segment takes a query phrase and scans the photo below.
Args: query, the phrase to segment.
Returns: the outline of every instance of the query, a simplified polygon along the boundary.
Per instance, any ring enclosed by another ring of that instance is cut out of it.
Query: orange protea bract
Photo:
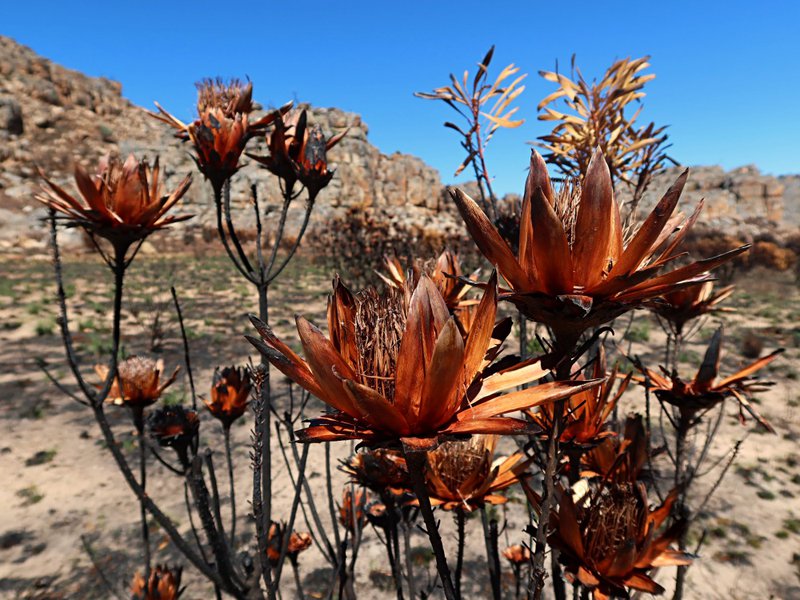
[[[252,386],[249,373],[246,368],[232,366],[221,369],[217,368],[214,373],[210,394],[210,399],[203,401],[210,413],[222,423],[224,427],[229,427],[236,420],[243,415],[246,410]]]
[[[123,251],[133,243],[142,240],[152,232],[176,222],[188,219],[192,215],[166,216],[167,212],[185,195],[191,183],[191,175],[183,179],[172,193],[162,194],[159,163],[157,157],[152,168],[146,160],[138,161],[131,154],[123,164],[115,158],[106,157],[101,160],[97,174],[89,175],[81,166],[76,164],[74,174],[81,200],[75,198],[40,172],[47,185],[36,198],[52,209],[63,214],[70,225],[83,227],[89,234],[105,238]]]
[[[182,567],[175,567],[171,568],[166,566],[158,565],[150,571],[149,581],[145,581],[144,577],[141,573],[137,572],[134,577],[131,586],[131,596],[132,600],[176,600],[182,595],[184,588],[180,587],[182,572]]]
[[[637,379],[640,383],[648,385],[661,401],[668,403],[678,408],[683,419],[691,423],[697,413],[702,413],[716,406],[726,398],[732,396],[738,401],[740,410],[740,420],[744,422],[744,411],[748,412],[756,421],[773,434],[775,430],[756,410],[748,399],[750,392],[764,390],[773,383],[755,380],[751,376],[774,360],[784,349],[779,349],[727,377],[717,380],[719,369],[723,331],[721,326],[713,336],[699,370],[692,380],[684,381],[675,371],[671,373],[662,367],[659,373],[636,364],[644,376]]]
[[[423,274],[412,293],[389,292],[382,297],[372,289],[355,296],[336,279],[328,305],[329,338],[301,316],[296,321],[305,355],[305,361],[255,317],[251,318],[262,339],[247,337],[278,370],[329,405],[334,410],[313,420],[310,427],[298,432],[299,440],[309,442],[360,439],[372,444],[400,442],[418,450],[433,448],[441,436],[483,433],[510,434],[531,431],[531,424],[521,419],[502,415],[563,398],[593,386],[599,382],[551,382],[502,395],[504,391],[549,374],[535,359],[492,372],[492,364],[509,329],[507,322],[495,329],[497,299],[494,277],[483,294],[469,335],[463,336],[432,280]]]
[[[343,491],[342,502],[339,506],[339,521],[346,529],[352,533],[362,529],[367,519],[366,509],[367,495],[363,488],[356,488],[352,485],[346,485]]]
[[[691,564],[690,555],[668,548],[680,535],[683,523],[676,523],[662,531],[662,527],[678,494],[674,490],[660,507],[650,511],[644,484],[603,484],[576,502],[569,490],[561,493],[558,512],[551,513],[549,544],[559,550],[559,560],[564,565],[567,578],[592,591],[594,600],[605,600],[612,597],[628,597],[627,590],[638,590],[654,594],[665,591],[647,574],[651,569],[663,566]]]
[[[506,548],[502,551],[502,555],[514,566],[526,564],[530,562],[531,555],[529,548],[521,545],[513,545]]]
[[[633,415],[626,419],[623,435],[606,438],[598,445],[582,455],[581,460],[581,477],[588,478],[600,477],[605,480],[620,483],[633,483],[642,479],[646,473],[645,468],[649,459],[649,436],[647,432],[641,415]]]
[[[590,162],[579,189],[564,188],[559,194],[554,193],[543,158],[533,150],[522,208],[518,248],[516,255],[477,204],[459,189],[451,193],[472,237],[485,257],[497,268],[510,287],[500,293],[500,299],[511,301],[529,319],[548,325],[562,345],[571,347],[584,331],[610,321],[623,313],[665,293],[706,279],[708,271],[744,251],[746,247],[662,273],[666,266],[678,256],[677,247],[698,216],[702,203],[688,220],[673,214],[688,174],[682,174],[626,244],[623,239],[622,223],[606,161],[598,149]]]

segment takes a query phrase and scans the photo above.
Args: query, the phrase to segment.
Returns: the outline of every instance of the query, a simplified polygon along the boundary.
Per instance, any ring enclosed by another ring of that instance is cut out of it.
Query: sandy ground
[[[55,324],[48,261],[16,258],[0,261],[0,416],[3,428],[0,440],[0,501],[7,508],[0,513],[0,598],[112,598],[98,570],[120,590],[124,590],[138,566],[141,553],[137,502],[115,467],[89,410],[57,392],[35,365],[43,358],[59,380],[71,386]],[[690,569],[686,598],[800,598],[800,392],[799,290],[788,276],[763,273],[743,277],[733,302],[741,312],[724,316],[728,341],[722,369],[724,374],[746,363],[739,351],[749,330],[763,343],[763,353],[782,345],[788,350],[768,372],[777,385],[757,398],[759,408],[775,427],[778,435],[761,434],[751,423],[739,425],[734,404],[729,404],[708,464],[725,457],[737,439],[745,439],[741,452],[692,532],[692,541],[704,540],[695,565]],[[246,314],[255,308],[253,293],[227,270],[224,259],[161,258],[141,256],[130,274],[124,343],[127,354],[150,352],[154,315],[161,313],[157,353],[169,367],[183,362],[176,323],[168,304],[168,283],[174,283],[183,299],[199,393],[206,395],[214,366],[256,358],[240,334],[249,331]],[[67,264],[68,290],[75,300],[71,317],[87,374],[107,339],[109,294],[107,275],[99,265],[87,260]],[[282,277],[273,294],[272,322],[279,335],[294,341],[292,314],[299,311],[321,324],[329,275],[300,266]],[[237,489],[238,543],[243,550],[253,543],[248,501],[253,483],[248,454],[252,416],[248,415],[233,428]],[[383,546],[369,526],[357,559],[357,588],[362,598],[394,597],[386,587],[389,572]],[[185,535],[190,536],[181,479],[153,463],[147,490]],[[636,313],[627,341],[620,341],[620,348],[657,364],[664,335],[646,313]],[[486,576],[480,519],[470,519],[465,569],[467,597],[485,597]],[[314,546],[300,557],[306,596],[318,598],[331,574],[319,551]],[[221,430],[216,422],[203,411],[200,442],[215,449],[225,520],[229,512],[228,481],[224,473]],[[286,519],[294,490],[275,442],[273,511]],[[500,546],[528,539],[521,531],[527,521],[517,495],[500,513],[507,519]],[[127,413],[109,408],[108,413],[121,446],[132,462],[136,460],[136,441]],[[309,477],[326,522],[323,448],[311,449]],[[412,540],[420,588],[434,574],[426,540],[417,532]],[[176,563],[181,559],[163,532],[153,528],[154,561]],[[188,567],[184,575],[187,600],[214,597],[201,578]],[[708,321],[683,353],[687,363],[699,360],[716,319]],[[447,552],[454,552],[455,530],[449,515],[440,515]],[[623,398],[623,412],[641,406],[641,390],[634,388]],[[699,481],[694,494],[698,502],[713,484],[718,469]],[[170,394],[180,400],[189,390],[184,372]],[[294,597],[294,584],[287,564],[284,598]],[[656,578],[668,588],[674,577],[673,569],[663,569]],[[513,583],[509,569],[503,576],[505,594],[513,598]],[[347,457],[348,443],[333,446],[334,459]],[[278,384],[278,404],[287,402],[285,385]],[[334,487],[340,490],[345,478],[336,472]],[[88,541],[95,559],[94,566],[81,539]],[[301,514],[297,529],[306,529]]]

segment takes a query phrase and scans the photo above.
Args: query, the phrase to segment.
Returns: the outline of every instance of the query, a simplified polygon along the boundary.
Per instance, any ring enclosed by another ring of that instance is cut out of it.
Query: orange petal
[[[463,385],[462,374],[464,363],[464,343],[455,320],[452,316],[438,336],[430,364],[425,375],[422,399],[418,415],[418,426],[427,431],[432,431],[444,422],[451,420],[460,403],[465,389]]]
[[[497,267],[500,273],[515,290],[525,290],[528,286],[528,277],[506,242],[498,232],[489,219],[472,199],[459,189],[450,189],[450,193],[455,202],[471,236],[480,250],[491,264]]]
[[[736,373],[724,379],[715,385],[715,389],[720,389],[745,379],[771,362],[784,352],[784,348],[781,348],[764,357],[763,357]]]
[[[404,435],[409,433],[408,425],[402,413],[398,411],[396,407],[375,390],[348,379],[344,381],[345,388],[354,404],[360,411],[363,419],[379,430]]]
[[[520,419],[509,417],[495,417],[486,419],[469,419],[461,420],[451,425],[441,433],[454,434],[490,434],[505,435],[532,434],[540,431],[538,427],[526,421]]]
[[[440,293],[426,275],[422,275],[410,299],[406,324],[397,357],[394,404],[405,416],[412,429],[416,426],[417,415],[419,415],[426,370],[430,364],[437,336],[449,318],[449,313]]]
[[[595,387],[603,382],[603,378],[598,380],[578,381],[550,382],[514,392],[495,398],[486,400],[459,414],[459,420],[466,419],[484,419],[511,412],[533,407],[544,403],[563,399],[581,391]]]
[[[301,340],[309,367],[323,391],[325,396],[323,400],[328,401],[332,398],[336,397],[336,403],[341,406],[334,406],[355,417],[359,417],[360,413],[348,398],[343,386],[342,379],[356,379],[356,375],[318,328],[313,325],[300,315],[296,319],[298,334]]]
[[[606,161],[598,147],[591,158],[581,189],[580,205],[577,214],[575,228],[575,243],[573,248],[574,284],[588,289],[602,282],[604,272],[608,271],[610,258],[615,263],[619,257],[613,255],[617,237],[622,235],[618,207],[614,199],[612,181]]]
[[[534,234],[532,247],[536,271],[545,291],[550,294],[571,294],[573,290],[573,265],[568,242],[561,220],[557,216],[551,204],[546,197],[544,190],[537,188],[532,195],[531,208]]]
[[[619,260],[612,269],[610,277],[622,275],[635,271],[649,255],[653,250],[653,245],[664,230],[676,206],[686,182],[689,172],[687,168],[673,184],[648,216],[622,254]]]
[[[464,382],[467,387],[471,383],[483,360],[489,345],[494,327],[497,309],[497,274],[493,272],[476,311],[467,339],[464,357]]]

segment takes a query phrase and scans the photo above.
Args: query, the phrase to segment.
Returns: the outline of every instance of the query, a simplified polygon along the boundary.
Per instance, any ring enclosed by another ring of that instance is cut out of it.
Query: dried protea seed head
[[[352,533],[363,528],[366,518],[365,510],[367,498],[366,494],[363,488],[358,488],[353,491],[353,485],[346,485],[343,492],[342,502],[339,508],[339,521],[346,529]]]
[[[488,478],[491,471],[492,455],[495,442],[495,436],[476,435],[465,441],[444,442],[435,450],[428,453],[428,461],[431,472],[443,483],[446,489],[452,492],[454,499],[458,497],[463,484],[469,479],[474,478],[481,484]]]
[[[583,510],[582,527],[587,544],[586,549],[587,558],[598,563],[608,557],[630,552],[630,548],[635,548],[637,540],[648,513],[648,506],[637,486],[628,484],[604,487],[600,494],[592,498],[588,507]]]
[[[581,188],[579,180],[573,179],[566,179],[557,189],[554,199],[553,206],[555,213],[561,222],[564,229],[569,247],[573,248],[575,241],[575,228],[581,195]]]
[[[402,493],[411,488],[408,471],[404,457],[397,451],[389,449],[375,449],[355,453],[339,468],[351,477],[354,482],[380,494],[387,492],[397,495]]]
[[[227,82],[221,78],[211,79],[207,78],[195,84],[198,90],[197,111],[200,116],[209,110],[220,109],[227,118],[234,118],[236,114],[248,114],[254,110],[252,99],[252,82],[245,83],[235,77]]]
[[[157,401],[165,389],[175,381],[179,369],[177,367],[170,377],[163,380],[164,366],[162,359],[156,360],[146,357],[134,356],[121,362],[117,367],[117,376],[108,395],[108,401],[118,405],[125,405],[139,412]],[[102,380],[108,377],[108,368],[104,365],[96,365],[95,370]]]
[[[407,308],[405,301],[405,294],[401,291],[389,290],[381,295],[373,288],[369,288],[355,296],[355,317],[354,321],[355,339],[355,346],[358,350],[356,370],[362,384],[374,389],[389,399],[393,399],[397,358],[406,323]]]

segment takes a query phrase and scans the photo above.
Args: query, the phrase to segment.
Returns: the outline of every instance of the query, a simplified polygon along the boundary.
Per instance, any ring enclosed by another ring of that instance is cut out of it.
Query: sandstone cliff
[[[197,216],[168,234],[175,239],[193,239],[213,229],[211,189],[196,172],[187,147],[180,145],[169,129],[123,98],[121,84],[102,78],[92,78],[55,64],[9,38],[0,36],[0,248],[23,247],[44,249],[46,235],[39,218],[45,213],[32,198],[37,186],[35,166],[40,165],[54,180],[71,184],[71,170],[74,159],[90,167],[105,153],[160,155],[169,188],[188,172],[196,174],[184,208]],[[393,219],[433,229],[463,230],[444,193],[439,173],[416,157],[397,153],[387,156],[369,143],[367,126],[358,115],[333,108],[310,108],[310,120],[319,123],[328,136],[349,128],[348,136],[330,153],[329,160],[338,171],[330,186],[320,195],[310,228],[324,224],[330,215],[349,206],[380,207]],[[800,224],[800,176],[773,177],[761,175],[755,167],[743,167],[726,173],[721,167],[695,167],[683,200],[686,211],[702,196],[708,204],[703,219],[715,227],[730,229],[774,227],[775,222],[788,231]],[[277,203],[278,191],[273,176],[251,164],[244,167],[234,183],[232,196],[242,230],[252,227],[255,221],[247,207],[250,185],[256,182],[262,202]],[[653,203],[680,172],[675,168],[656,179],[643,204]],[[260,139],[248,149],[256,154],[265,152]],[[296,222],[302,206],[291,213]]]

